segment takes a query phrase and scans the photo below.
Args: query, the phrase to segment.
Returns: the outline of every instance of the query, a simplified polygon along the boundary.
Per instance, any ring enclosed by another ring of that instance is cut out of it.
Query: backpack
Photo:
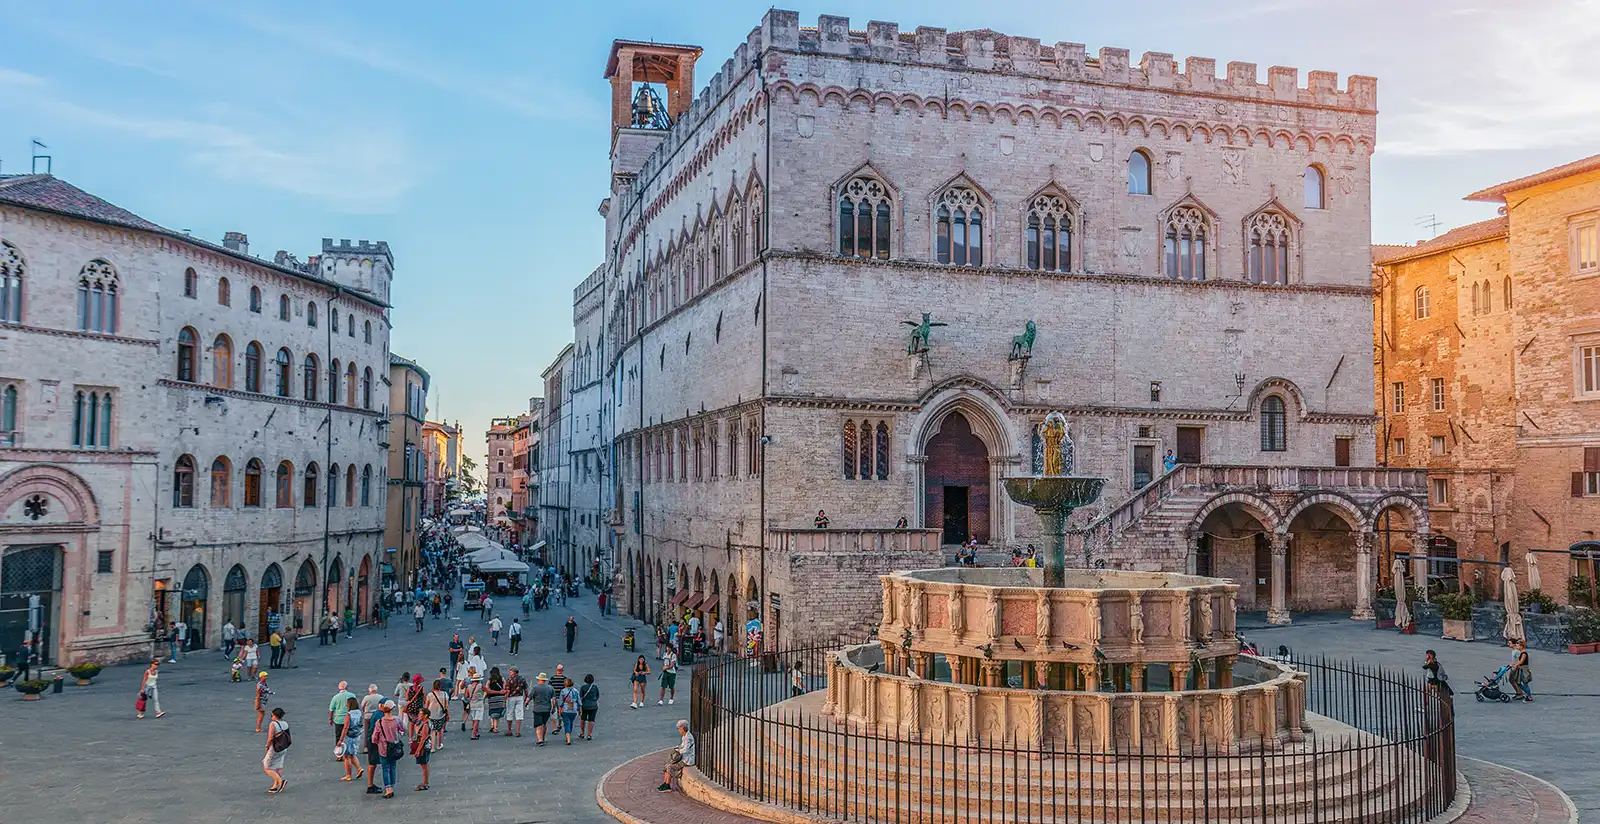
[[[283,752],[292,746],[292,741],[289,730],[288,725],[283,725],[276,731],[272,733],[270,740],[271,746],[274,752]]]

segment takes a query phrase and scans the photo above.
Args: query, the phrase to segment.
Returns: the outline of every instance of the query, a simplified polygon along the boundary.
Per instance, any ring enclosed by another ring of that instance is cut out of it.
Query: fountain
[[[1050,412],[1038,429],[1044,452],[1042,470],[1038,475],[1001,478],[1009,498],[1033,509],[1039,518],[1047,544],[1043,560],[1045,587],[1061,587],[1065,585],[1065,525],[1074,509],[1097,502],[1103,490],[1106,479],[1069,475],[1061,446],[1067,437],[1066,417],[1060,412]]]

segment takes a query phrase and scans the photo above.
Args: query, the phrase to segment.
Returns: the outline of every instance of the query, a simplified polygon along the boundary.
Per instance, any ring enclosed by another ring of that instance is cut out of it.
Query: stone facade
[[[1037,527],[999,494],[999,477],[1033,471],[1033,429],[1052,408],[1068,413],[1077,472],[1108,477],[1107,511],[1160,476],[1166,450],[1182,451],[1185,463],[1278,466],[1372,465],[1368,164],[1375,133],[1375,80],[1355,76],[1339,91],[1335,75],[1273,67],[1259,84],[1254,64],[1234,63],[1217,79],[1213,60],[1152,53],[1130,66],[1127,53],[1001,35],[870,23],[865,34],[828,15],[806,30],[793,12],[771,11],[694,101],[668,99],[669,131],[614,120],[605,289],[607,371],[620,507],[611,519],[634,613],[652,616],[696,579],[733,581],[726,597],[770,621],[773,604],[787,598],[784,625],[798,632],[822,619],[816,586],[797,579],[776,590],[764,531],[808,527],[823,508],[835,529],[890,530],[896,521],[1002,547],[1036,541]],[[672,89],[699,49],[617,42],[610,73],[620,100],[626,65],[645,66]],[[1146,562],[1183,569],[1183,538],[1172,554]],[[931,321],[925,339],[909,335],[922,319]]]
[[[438,422],[429,421],[424,423],[422,431],[425,460],[424,493],[424,516],[432,518],[442,517],[459,477],[460,441],[460,427]]]
[[[615,570],[615,534],[601,523],[607,512],[615,509],[615,491],[609,479],[612,457],[608,433],[613,407],[606,404],[604,316],[604,266],[591,273],[574,291],[574,348],[571,385],[568,389],[568,470],[570,482],[569,512],[571,527],[568,551],[574,571],[581,576],[589,573],[597,561],[602,565],[601,573],[609,577]]]
[[[422,429],[426,421],[429,375],[419,364],[392,354],[386,384],[388,388],[388,428],[385,434],[388,447],[388,468],[386,517],[384,543],[390,566],[383,571],[399,586],[409,586],[420,563],[421,537],[421,521],[424,511],[426,456]]]
[[[1384,247],[1374,257],[1380,321],[1374,341],[1382,357],[1376,395],[1385,415],[1389,463],[1428,469],[1434,538],[1427,546],[1433,574],[1498,597],[1500,565],[1510,564],[1525,590],[1530,564],[1539,566],[1544,591],[1564,601],[1569,574],[1595,579],[1594,561],[1567,553],[1575,543],[1594,540],[1592,525],[1600,514],[1600,414],[1591,403],[1600,393],[1600,325],[1590,319],[1600,314],[1592,285],[1600,273],[1600,157],[1591,157],[1475,193],[1467,199],[1518,204],[1498,217],[1457,229],[1417,246]]]
[[[511,487],[514,453],[511,432],[518,422],[516,417],[494,418],[486,435],[487,449],[485,463],[485,492],[487,509],[486,517],[492,524],[506,518],[512,504]]]
[[[539,540],[544,543],[542,554],[545,562],[569,573],[577,566],[571,540],[573,524],[571,505],[572,492],[571,455],[572,408],[570,390],[574,383],[574,345],[568,344],[542,373],[544,401],[540,411],[541,446],[539,458],[540,486],[538,503]]]
[[[0,613],[8,650],[21,639],[15,600],[39,591],[48,605],[47,661],[120,660],[149,654],[152,628],[182,615],[201,646],[214,646],[227,620],[254,636],[264,632],[269,609],[308,632],[323,608],[363,602],[378,587],[383,515],[383,476],[381,380],[388,361],[388,285],[394,262],[385,243],[323,241],[321,253],[303,264],[283,251],[270,262],[250,255],[246,236],[232,232],[220,246],[168,230],[49,176],[0,177],[0,230],[8,285],[22,296],[0,320],[6,426],[0,453],[0,535],[8,583]]]

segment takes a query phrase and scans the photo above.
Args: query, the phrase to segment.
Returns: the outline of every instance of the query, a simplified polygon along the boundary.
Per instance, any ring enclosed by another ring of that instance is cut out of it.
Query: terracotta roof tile
[[[1506,194],[1570,176],[1592,171],[1600,170],[1600,153],[1578,160],[1540,172],[1490,187],[1466,196],[1465,200],[1504,202]]]
[[[1374,265],[1385,265],[1434,254],[1446,250],[1483,242],[1507,234],[1508,219],[1503,215],[1490,219],[1455,228],[1430,240],[1411,246],[1385,246],[1375,245],[1373,249]],[[1380,256],[1379,249],[1393,250]]]
[[[51,175],[30,174],[0,177],[0,202],[147,231],[167,231],[162,227]]]

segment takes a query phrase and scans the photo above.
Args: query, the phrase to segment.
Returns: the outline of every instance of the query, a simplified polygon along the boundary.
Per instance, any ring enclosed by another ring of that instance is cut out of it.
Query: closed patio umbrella
[[[1502,589],[1502,598],[1506,613],[1506,617],[1503,632],[1504,637],[1509,640],[1523,638],[1524,629],[1518,600],[1514,570],[1509,565],[1501,571]]]
[[[1392,565],[1396,595],[1395,624],[1397,628],[1403,629],[1412,623],[1412,618],[1407,605],[1407,587],[1405,575],[1405,560],[1396,556]]]
[[[1540,570],[1537,564],[1535,553],[1528,551],[1525,556],[1528,569],[1528,586],[1530,590],[1542,590],[1542,582]]]

